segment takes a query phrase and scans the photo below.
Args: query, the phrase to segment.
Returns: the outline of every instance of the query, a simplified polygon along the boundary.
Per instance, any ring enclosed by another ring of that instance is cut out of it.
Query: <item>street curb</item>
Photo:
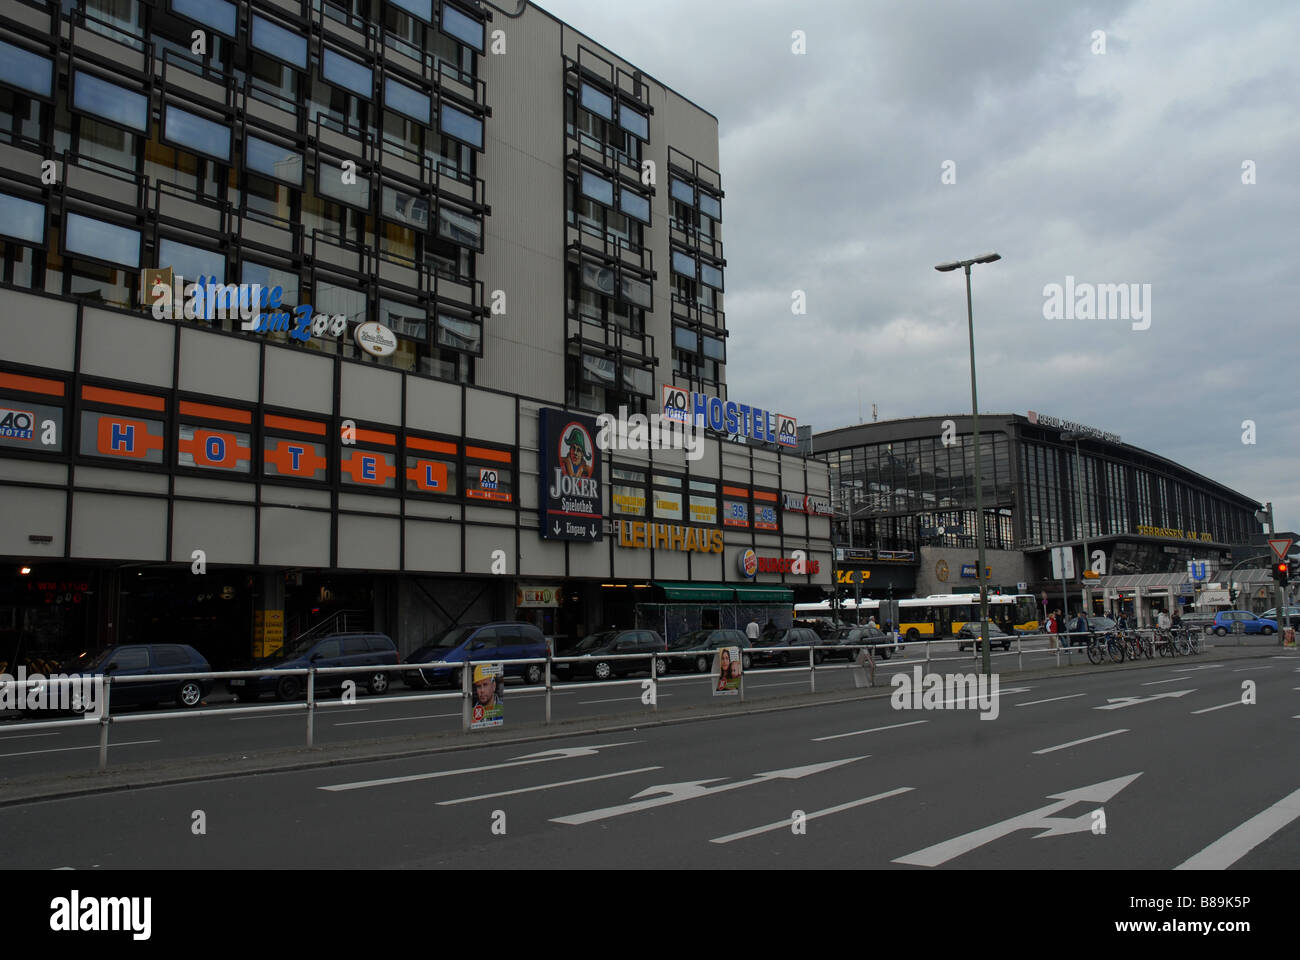
[[[68,775],[53,789],[41,790],[36,779],[0,787],[0,809],[38,802],[148,788],[172,786],[414,758],[491,746],[523,745],[576,736],[597,735],[824,706],[890,698],[891,692],[870,693],[888,688],[868,687],[855,695],[843,696],[843,691],[783,695],[777,703],[740,703],[725,712],[693,713],[701,707],[674,708],[680,715],[654,715],[634,721],[620,721],[610,716],[559,721],[559,725],[574,724],[566,730],[556,726],[523,736],[480,734],[467,740],[462,732],[425,735],[436,739],[458,738],[460,742],[429,745],[369,753],[394,738],[328,746],[287,748],[258,757],[248,769],[209,769],[199,773],[170,776],[129,769],[86,772]],[[1007,672],[994,671],[1002,682],[1063,678],[1111,670],[1136,670],[1170,666],[1188,658],[1157,658],[1130,663],[1093,665],[1086,661],[1080,665]],[[1231,650],[1244,651],[1229,657],[1234,660],[1271,659],[1280,655],[1277,647],[1260,648],[1223,648],[1221,657]],[[275,764],[276,758],[326,751],[352,751],[358,754]],[[970,669],[950,672],[978,672],[979,662],[964,657],[930,661],[930,673],[936,666],[964,664]],[[211,765],[229,762],[231,757],[212,756],[187,760],[159,761],[172,766],[188,763]],[[66,778],[102,778],[99,782],[69,785]],[[1215,648],[1207,644],[1200,657],[1214,658]],[[38,787],[34,792],[4,795],[28,787]],[[906,666],[925,666],[925,661],[913,661]]]

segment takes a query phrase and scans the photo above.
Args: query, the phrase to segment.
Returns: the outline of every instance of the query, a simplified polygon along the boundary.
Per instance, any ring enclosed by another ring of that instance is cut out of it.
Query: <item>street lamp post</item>
[[[982,465],[981,460],[973,326],[973,313],[971,289],[971,265],[978,263],[991,263],[1001,259],[999,254],[991,253],[973,259],[944,263],[934,267],[938,272],[947,272],[960,268],[964,269],[967,295],[972,405],[972,428],[975,453],[975,484],[976,532],[978,552],[977,580],[980,594],[980,627],[983,671],[986,676],[991,675],[991,659],[987,624],[988,608],[988,591],[986,573],[984,519],[982,501]]]
[[[1286,598],[1285,591],[1275,579],[1274,584],[1274,610],[1280,625],[1288,623],[1285,618],[1286,610]],[[1270,500],[1266,505],[1264,510],[1255,512],[1256,519],[1262,523],[1267,522],[1269,539],[1273,538],[1276,532],[1274,523],[1273,506]],[[1284,638],[1284,633],[1279,629],[1279,639]],[[1272,559],[1270,547],[1270,568]]]
[[[1083,557],[1082,568],[1080,572],[1081,588],[1081,614],[1087,616],[1086,605],[1087,572],[1091,569],[1085,517],[1085,507],[1082,470],[1079,441],[1083,435],[1078,433],[1068,432],[1062,434],[1061,439],[1066,442],[1073,440],[1076,448],[1075,465],[1076,479],[1075,483],[1078,494],[1078,521],[1079,531],[1082,542]]]

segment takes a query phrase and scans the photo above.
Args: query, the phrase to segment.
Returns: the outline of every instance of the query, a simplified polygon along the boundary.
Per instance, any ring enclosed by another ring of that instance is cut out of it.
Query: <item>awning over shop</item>
[[[674,582],[653,582],[652,586],[663,592],[664,600],[668,602],[707,603],[774,603],[793,604],[793,590],[782,586],[750,585],[701,584]]]
[[[742,585],[734,587],[737,603],[778,603],[793,604],[793,590],[785,587],[760,585]]]
[[[720,585],[666,582],[653,582],[652,586],[663,591],[665,601],[674,602],[713,603],[735,603],[735,589],[728,586]]]

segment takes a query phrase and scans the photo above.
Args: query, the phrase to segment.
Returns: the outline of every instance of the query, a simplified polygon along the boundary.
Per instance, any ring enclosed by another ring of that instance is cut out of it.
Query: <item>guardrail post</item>
[[[111,698],[112,675],[106,675],[104,684],[103,697],[103,709],[100,720],[100,730],[98,768],[102,773],[107,767]]]
[[[307,747],[314,747],[314,717],[315,705],[314,680],[316,669],[311,667],[307,675]]]
[[[545,722],[550,725],[552,717],[552,689],[551,654],[549,648],[545,664]]]
[[[1056,644],[1055,653],[1056,665],[1059,669],[1061,665],[1061,649],[1064,643],[1065,633],[1058,633],[1051,636],[1056,636]]]
[[[809,647],[808,653],[809,657],[810,685],[810,692],[815,692],[815,645]]]
[[[743,703],[745,696],[745,676],[747,672],[743,668],[743,664],[744,648],[742,648],[742,667],[739,688],[739,693],[740,699]]]
[[[1018,671],[1023,671],[1023,632],[1017,635]]]
[[[925,645],[925,662],[926,666],[925,670],[927,674],[930,672],[931,662],[931,642],[928,638],[924,641]]]
[[[657,653],[651,653],[650,658],[651,702],[653,712],[657,712],[658,707],[657,702],[658,697],[657,690],[658,679],[657,666],[659,658]]]
[[[465,661],[461,671],[462,713],[462,733],[468,733],[470,729],[471,718],[470,705],[470,672],[472,668],[472,661]]]

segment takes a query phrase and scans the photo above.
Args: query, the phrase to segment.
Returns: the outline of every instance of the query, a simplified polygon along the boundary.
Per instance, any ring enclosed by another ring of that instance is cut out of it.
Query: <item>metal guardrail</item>
[[[223,715],[304,711],[306,715],[306,746],[314,746],[315,713],[321,709],[353,705],[350,698],[316,698],[317,679],[341,674],[350,680],[377,673],[410,673],[448,667],[461,671],[460,690],[443,693],[416,693],[397,698],[369,702],[395,704],[460,698],[462,702],[462,733],[470,730],[472,704],[470,679],[473,666],[501,662],[516,666],[544,664],[542,684],[525,684],[522,690],[545,691],[545,723],[552,723],[553,667],[558,664],[645,660],[648,679],[618,679],[563,683],[588,689],[636,684],[651,692],[646,704],[658,711],[658,684],[712,678],[712,671],[671,676],[657,671],[657,661],[716,655],[717,649],[620,654],[456,661],[249,670],[161,675],[176,681],[307,676],[305,702],[204,708],[114,715],[111,709],[111,689],[121,684],[159,682],[160,675],[103,677],[103,711],[98,717],[17,723],[6,729],[36,730],[99,725],[98,770],[105,770],[108,763],[109,729],[112,724]],[[740,648],[743,653],[788,658],[790,654],[807,651],[807,665],[774,667],[763,671],[764,675],[808,671],[810,692],[816,692],[816,675],[819,670],[866,669],[868,686],[874,686],[878,648],[894,652],[923,647],[924,658],[897,660],[894,665],[969,662],[973,656],[934,657],[933,645],[959,642],[954,638],[907,641],[895,638],[879,644],[823,644]],[[1095,638],[1095,633],[1067,632],[1059,634],[1015,633],[1015,649],[989,653],[998,657],[1017,656],[1018,669],[1023,669],[1025,655],[1054,655],[1058,667],[1064,652],[1070,666],[1074,652],[1086,658],[1087,642],[1025,650],[1024,639]],[[826,665],[818,661],[817,651],[851,651],[848,663]],[[16,686],[60,682],[60,674],[50,678],[8,681]],[[742,671],[739,695],[744,701],[744,678],[748,671]],[[975,658],[982,654],[978,640],[972,644]]]

